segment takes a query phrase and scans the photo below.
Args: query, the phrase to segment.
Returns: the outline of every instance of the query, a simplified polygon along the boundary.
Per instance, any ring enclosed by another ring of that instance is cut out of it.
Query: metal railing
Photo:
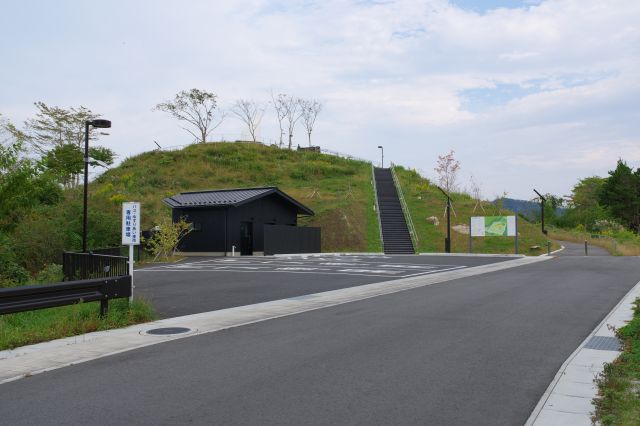
[[[123,256],[107,255],[103,254],[87,253],[63,252],[63,274],[66,281],[123,276],[128,275],[128,258]]]
[[[393,180],[397,190],[403,212],[412,240],[414,246],[414,250],[418,250],[418,237],[411,216],[409,209],[404,197],[401,185],[394,169],[396,164],[392,163],[390,168]]]
[[[118,298],[127,298],[131,296],[131,287],[132,279],[130,275],[123,276],[49,284],[45,285],[32,285],[0,289],[0,315],[68,305],[83,302],[100,301],[100,316],[106,315],[108,310],[108,300]]]
[[[380,239],[383,253],[384,251],[384,242],[381,222],[379,205],[377,193],[377,187],[375,173],[375,169],[373,163],[371,163],[372,182],[375,200],[375,204],[374,206],[376,213],[378,224]]]

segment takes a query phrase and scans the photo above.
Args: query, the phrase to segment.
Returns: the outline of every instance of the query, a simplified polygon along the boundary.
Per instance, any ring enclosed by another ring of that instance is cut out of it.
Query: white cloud
[[[31,103],[39,99],[54,105],[86,105],[112,119],[115,124],[107,141],[124,156],[152,148],[154,139],[167,146],[190,141],[170,118],[150,111],[153,105],[182,89],[196,87],[214,90],[227,105],[242,96],[267,101],[271,90],[321,99],[326,105],[317,123],[316,141],[323,146],[377,159],[376,145],[386,144],[389,158],[425,170],[432,169],[437,155],[454,148],[463,160],[463,168],[486,184],[485,194],[504,191],[527,198],[532,178],[548,187],[549,192],[566,193],[580,176],[608,171],[619,154],[640,163],[634,144],[638,143],[638,108],[640,57],[640,3],[623,0],[546,0],[523,8],[490,10],[480,14],[456,8],[443,0],[371,2],[339,1],[277,3],[262,0],[212,2],[112,2],[100,17],[91,15],[93,6],[79,1],[58,3],[37,9],[14,3],[1,20],[0,52],[4,59],[0,74],[4,84],[0,110],[18,122],[32,113]],[[527,88],[520,96],[497,104],[477,102],[473,113],[465,109],[465,91],[472,89],[498,90],[501,84]],[[268,111],[261,133],[269,140],[279,137],[275,121]],[[243,132],[240,122],[230,119],[217,131],[231,138]]]

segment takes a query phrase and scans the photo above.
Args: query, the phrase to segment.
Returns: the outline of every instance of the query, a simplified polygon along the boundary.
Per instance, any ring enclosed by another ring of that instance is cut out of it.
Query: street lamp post
[[[84,163],[84,187],[83,200],[84,198],[83,207],[83,234],[82,251],[86,253],[87,251],[87,223],[88,201],[88,177],[89,155],[89,126],[93,126],[95,128],[111,128],[111,121],[103,119],[96,119],[94,120],[85,122],[85,140]]]
[[[379,149],[381,149],[381,168],[384,168],[384,151],[383,146],[378,146]]]
[[[536,189],[532,189],[539,197],[541,201],[540,200],[541,212],[541,224],[542,232],[543,234],[547,234],[547,232],[545,228],[545,223],[544,214],[546,198],[539,193]]]
[[[447,198],[447,205],[446,209],[447,219],[447,236],[445,240],[445,252],[447,253],[451,253],[451,232],[450,219],[451,203],[451,199],[448,193],[443,190],[442,188],[438,187],[437,187]]]

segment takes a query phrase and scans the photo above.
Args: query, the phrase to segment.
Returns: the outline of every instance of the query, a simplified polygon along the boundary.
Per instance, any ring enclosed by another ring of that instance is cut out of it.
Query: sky
[[[100,143],[115,150],[120,160],[155,148],[154,140],[164,147],[189,144],[194,140],[174,119],[152,108],[181,90],[197,88],[216,93],[221,109],[228,110],[237,99],[250,99],[267,105],[259,136],[268,143],[279,139],[274,110],[268,104],[272,92],[319,100],[324,105],[311,138],[314,145],[378,162],[382,144],[386,160],[415,169],[433,180],[437,157],[453,150],[461,165],[460,188],[470,187],[470,177],[480,184],[484,198],[491,199],[506,192],[512,198],[533,199],[533,190],[567,196],[578,179],[595,175],[606,176],[620,157],[633,167],[640,167],[640,1],[634,0],[394,0],[312,1],[225,0],[209,1],[25,1],[4,3],[0,17],[0,113],[18,125],[35,114],[34,101],[62,107],[86,106],[114,123]],[[212,140],[249,138],[240,121],[229,115],[212,136]],[[294,144],[308,144],[302,125],[295,132]]]

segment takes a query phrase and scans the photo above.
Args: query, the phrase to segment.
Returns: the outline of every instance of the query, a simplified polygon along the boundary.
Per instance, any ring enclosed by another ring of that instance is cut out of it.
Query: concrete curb
[[[36,374],[132,350],[178,339],[190,337],[282,317],[408,290],[530,264],[551,259],[536,257],[518,259],[438,273],[376,283],[244,306],[161,320],[114,330],[93,333],[37,344],[0,352],[0,384],[16,380]],[[153,336],[146,334],[148,330],[161,327],[185,327],[191,329],[191,333],[183,335],[177,334],[162,336]]]
[[[565,361],[544,393],[524,426],[576,425],[592,426],[591,418],[593,410],[592,400],[597,396],[598,389],[594,381],[603,370],[606,363],[611,363],[620,355],[620,351],[612,350],[592,349],[584,347],[594,337],[600,337],[611,338],[616,336],[614,330],[623,326],[633,317],[633,302],[640,297],[640,282],[638,282],[620,301]]]

